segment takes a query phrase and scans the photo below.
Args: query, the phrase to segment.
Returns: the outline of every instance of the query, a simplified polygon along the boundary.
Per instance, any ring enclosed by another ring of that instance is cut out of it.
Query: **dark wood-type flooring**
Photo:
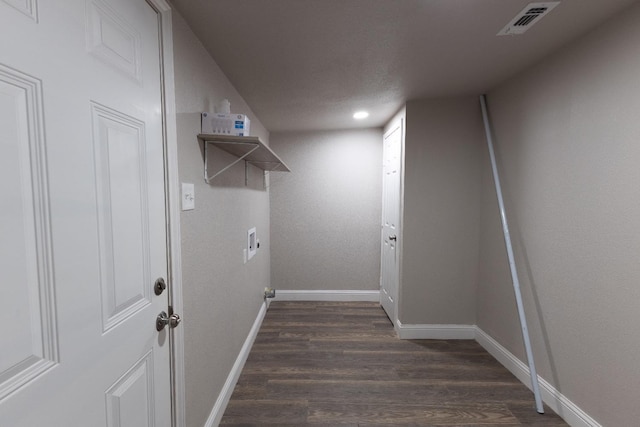
[[[377,303],[272,302],[222,420],[223,425],[248,426],[268,425],[323,426],[564,426],[568,425],[549,409],[542,415],[536,414],[532,393],[475,341],[459,340],[401,340],[397,338],[390,322]]]

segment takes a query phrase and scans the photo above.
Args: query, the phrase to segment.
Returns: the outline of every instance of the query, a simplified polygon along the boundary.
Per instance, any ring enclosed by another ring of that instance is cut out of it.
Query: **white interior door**
[[[0,0],[0,154],[0,259],[3,283],[0,287],[0,325],[0,425],[16,427],[53,426],[169,426],[171,422],[170,401],[170,365],[168,331],[156,332],[155,317],[168,307],[168,291],[156,296],[153,287],[156,278],[167,276],[167,263],[159,28],[159,14],[143,0]]]
[[[401,166],[402,142],[402,130],[401,121],[384,136],[383,155],[383,192],[382,225],[381,274],[381,284],[380,303],[395,326],[396,320],[397,299],[399,275],[399,264],[397,247],[400,236],[399,224],[400,216]]]

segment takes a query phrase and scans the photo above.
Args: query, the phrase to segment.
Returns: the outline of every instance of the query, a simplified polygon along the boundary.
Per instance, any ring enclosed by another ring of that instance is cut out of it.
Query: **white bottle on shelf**
[[[218,109],[218,113],[223,114],[230,114],[230,103],[228,99],[223,99],[219,104]]]

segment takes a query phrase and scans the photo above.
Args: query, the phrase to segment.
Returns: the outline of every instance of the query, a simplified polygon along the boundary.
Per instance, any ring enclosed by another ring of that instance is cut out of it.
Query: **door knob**
[[[169,316],[164,310],[156,317],[156,327],[157,331],[162,331],[168,324],[171,328],[175,328],[181,321],[181,317],[177,314],[173,314]]]
[[[391,235],[393,236],[389,236],[389,240],[394,241],[398,240],[397,239],[397,236],[395,235]]]
[[[176,327],[180,324],[181,320],[180,316],[177,314],[171,314],[173,315],[169,316],[169,324],[171,328],[175,328]]]

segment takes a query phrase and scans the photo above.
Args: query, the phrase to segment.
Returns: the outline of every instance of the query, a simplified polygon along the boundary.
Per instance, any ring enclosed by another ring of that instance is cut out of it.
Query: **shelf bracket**
[[[252,153],[260,147],[258,144],[249,143],[247,144],[255,146],[250,150],[214,174],[209,177],[208,170],[208,146],[210,145],[206,140],[204,143],[204,174],[205,182],[208,184],[216,177],[232,167],[239,162],[243,160]],[[246,170],[245,175],[246,177]]]

